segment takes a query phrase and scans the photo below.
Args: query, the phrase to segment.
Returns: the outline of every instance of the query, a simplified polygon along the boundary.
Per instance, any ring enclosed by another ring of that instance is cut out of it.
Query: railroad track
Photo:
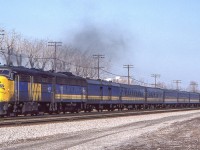
[[[183,108],[181,109],[168,109],[152,110],[148,110],[130,111],[111,111],[113,112],[105,111],[100,113],[96,112],[88,113],[70,114],[55,115],[51,115],[33,116],[20,116],[15,118],[11,117],[5,118],[0,118],[0,127],[11,126],[17,126],[39,124],[49,123],[62,122],[69,122],[79,120],[98,119],[102,118],[115,117],[127,116],[142,115],[148,114],[163,113],[181,111],[185,111],[196,110],[200,108]]]

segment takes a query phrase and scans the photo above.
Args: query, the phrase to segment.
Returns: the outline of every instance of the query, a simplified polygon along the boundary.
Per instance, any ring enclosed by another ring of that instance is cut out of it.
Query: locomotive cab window
[[[5,76],[10,77],[10,71],[5,69],[1,70],[0,71],[0,75],[1,75]]]

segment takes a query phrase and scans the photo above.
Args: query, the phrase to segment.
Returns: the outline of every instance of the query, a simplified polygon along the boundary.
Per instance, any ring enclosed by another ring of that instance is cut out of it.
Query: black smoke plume
[[[76,48],[82,51],[90,51],[91,55],[96,54],[100,54],[104,55],[109,58],[113,61],[119,61],[119,59],[124,59],[124,57],[128,56],[129,53],[132,48],[131,49],[133,43],[133,39],[129,33],[124,30],[120,28],[108,26],[104,26],[88,24],[82,27],[78,30],[70,34],[71,36],[70,41],[70,45],[72,45],[72,47]]]

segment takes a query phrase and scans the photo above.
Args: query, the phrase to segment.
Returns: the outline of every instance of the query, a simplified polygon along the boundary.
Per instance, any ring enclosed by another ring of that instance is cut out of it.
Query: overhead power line
[[[124,77],[128,77],[126,76],[113,73],[110,72],[105,70],[101,69],[102,71],[111,75],[115,76]],[[138,80],[132,77],[129,77],[132,79],[137,82],[142,84],[149,85],[148,83],[141,81]]]

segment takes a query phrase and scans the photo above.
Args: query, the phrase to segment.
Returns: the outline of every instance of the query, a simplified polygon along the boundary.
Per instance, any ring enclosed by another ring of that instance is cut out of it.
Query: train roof
[[[190,92],[190,94],[192,94],[199,95],[200,93],[196,92]]]
[[[131,87],[134,88],[146,88],[146,87],[139,85],[132,85],[124,84],[120,84],[120,87],[127,88]]]
[[[178,91],[178,93],[189,93],[187,94],[191,93],[188,91]]]
[[[77,76],[74,75],[70,72],[58,72],[48,71],[44,71],[41,69],[32,68],[28,68],[21,66],[0,66],[0,69],[7,69],[12,71],[13,72],[20,74],[27,74],[43,76],[50,77],[61,77],[65,78],[64,77],[81,79],[85,80],[84,78]]]
[[[54,76],[52,74],[39,69],[32,68],[32,69],[21,66],[17,67],[19,66],[0,66],[0,69],[6,69],[10,70],[15,73],[22,74],[26,74],[41,75],[45,75],[52,76],[50,75]]]
[[[104,85],[109,85],[118,87],[121,86],[117,83],[109,81],[102,80],[98,79],[99,80],[91,79],[86,79],[87,83],[91,84]]]
[[[83,77],[73,75],[71,72],[56,72],[56,73],[52,71],[43,71],[42,69],[28,68],[21,66],[12,66],[0,65],[0,69],[6,69],[10,70],[19,74],[26,74],[30,75],[30,74],[35,76],[39,76],[52,77],[52,78],[56,76],[56,77],[65,78],[78,79],[83,80],[90,84],[105,85],[109,85],[119,87],[123,87],[127,88],[131,86],[131,87],[140,88],[145,88],[155,90],[172,91],[180,93],[185,93],[200,94],[199,92],[180,91],[178,90],[168,89],[164,89],[152,87],[148,87],[137,85],[133,85],[121,84],[109,81],[101,80],[89,79],[81,78]]]
[[[162,90],[171,92],[174,91],[172,92],[183,93],[193,93],[200,94],[198,92],[194,92],[184,91],[171,89],[164,89]]]

